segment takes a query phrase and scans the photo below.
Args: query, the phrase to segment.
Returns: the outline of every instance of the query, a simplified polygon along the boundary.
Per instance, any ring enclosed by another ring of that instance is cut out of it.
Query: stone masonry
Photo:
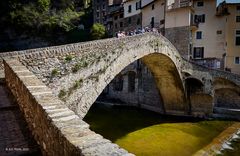
[[[195,64],[182,58],[175,47],[164,37],[158,34],[149,33],[118,39],[117,38],[58,46],[5,53],[0,54],[1,58],[5,60],[1,68],[5,70],[5,77],[7,85],[15,97],[24,115],[29,127],[38,143],[41,147],[44,155],[131,155],[121,148],[88,129],[89,125],[82,120],[94,102],[108,84],[127,66],[137,60],[141,60],[151,72],[164,107],[164,113],[169,114],[203,116],[210,116],[213,112],[214,102],[219,100],[217,94],[221,89],[234,89],[235,95],[239,96],[240,76],[226,72],[217,70],[211,70]],[[195,85],[188,84],[188,79],[194,80],[202,84],[197,89]],[[187,94],[187,88],[196,90],[191,94]]]
[[[110,141],[95,133],[89,129],[89,125],[83,121],[61,101],[54,97],[51,90],[47,87],[38,79],[25,67],[17,60],[8,60],[4,62],[6,79],[6,83],[15,97],[24,115],[30,129],[37,143],[41,146],[42,154],[45,155],[100,155],[125,155],[123,156],[131,155],[126,151]]]
[[[184,81],[189,76],[203,82],[204,86],[201,94],[198,93],[198,97],[202,95],[209,101],[206,111],[208,115],[213,110],[214,102],[214,90],[213,85],[214,79],[219,77],[231,81],[236,84],[236,88],[240,83],[240,76],[217,70],[211,70],[187,61],[183,59],[174,46],[165,38],[158,34],[146,33],[144,34],[118,39],[117,38],[94,41],[83,43],[70,44],[61,46],[50,47],[21,51],[0,54],[4,58],[13,57],[17,58],[45,84],[53,91],[54,95],[59,97],[68,107],[83,118],[91,106],[103,90],[113,79],[118,73],[131,63],[139,59],[147,66],[153,75],[160,95],[163,101],[166,113],[171,114],[189,114],[190,107],[194,108],[194,100],[189,102],[186,96]],[[197,113],[204,114],[204,104],[195,104],[203,109],[192,109],[194,110],[203,110]],[[210,101],[208,95],[213,99]]]

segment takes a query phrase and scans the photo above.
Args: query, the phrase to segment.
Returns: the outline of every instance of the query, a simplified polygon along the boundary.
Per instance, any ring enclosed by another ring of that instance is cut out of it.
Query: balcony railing
[[[167,10],[169,10],[179,8],[187,7],[192,6],[192,1],[190,0],[175,0],[175,2],[167,6]]]

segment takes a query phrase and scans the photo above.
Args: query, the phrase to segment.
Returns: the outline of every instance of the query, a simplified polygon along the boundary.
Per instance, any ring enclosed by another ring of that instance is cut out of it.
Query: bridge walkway
[[[0,155],[3,156],[10,156],[29,155],[33,155],[40,156],[41,154],[40,150],[37,144],[33,138],[30,131],[28,129],[27,124],[24,119],[18,106],[14,101],[9,91],[3,82],[0,82]]]

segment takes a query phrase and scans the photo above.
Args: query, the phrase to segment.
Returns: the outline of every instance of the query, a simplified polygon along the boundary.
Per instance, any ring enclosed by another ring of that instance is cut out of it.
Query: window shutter
[[[194,58],[196,58],[196,47],[194,47],[193,59]]]
[[[203,14],[202,17],[202,21],[204,24],[205,20],[205,14]]]
[[[204,47],[201,47],[201,58],[205,57],[204,56]]]

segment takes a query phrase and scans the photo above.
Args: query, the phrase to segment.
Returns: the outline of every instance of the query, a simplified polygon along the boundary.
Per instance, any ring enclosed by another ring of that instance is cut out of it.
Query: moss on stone
[[[65,57],[65,61],[68,62],[72,61],[73,57],[72,55],[68,55]]]
[[[59,98],[62,99],[67,95],[67,91],[66,93],[65,89],[61,89],[58,95]]]
[[[53,69],[51,73],[51,76],[54,77],[59,75],[60,73],[58,69]]]

